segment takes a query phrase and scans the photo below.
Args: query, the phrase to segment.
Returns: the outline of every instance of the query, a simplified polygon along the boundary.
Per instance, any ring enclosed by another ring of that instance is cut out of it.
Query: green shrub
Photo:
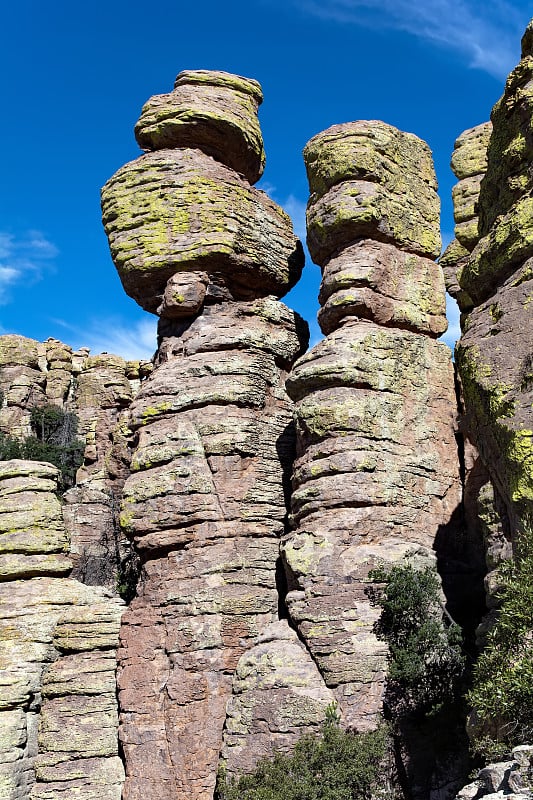
[[[466,660],[462,650],[462,637],[460,629],[450,618],[440,601],[440,583],[435,570],[428,567],[419,570],[408,564],[386,570],[382,568],[371,571],[369,577],[380,585],[370,587],[369,592],[372,602],[381,607],[382,613],[375,627],[376,635],[388,643],[389,659],[385,704],[394,720],[409,715],[425,715],[438,712],[442,706],[458,697],[464,673]]]
[[[516,559],[505,562],[499,569],[501,584],[499,593],[501,604],[497,621],[487,635],[487,643],[474,668],[473,686],[466,698],[475,712],[477,732],[474,741],[474,750],[488,759],[498,746],[508,750],[517,745],[533,741],[533,526],[530,521],[525,524],[523,533],[518,537]]]
[[[381,784],[386,782],[383,774],[388,742],[387,729],[383,727],[374,732],[359,734],[343,731],[335,720],[330,718],[326,722],[320,735],[306,735],[299,740],[291,754],[276,753],[272,759],[261,761],[252,774],[242,776],[236,780],[227,779],[222,771],[219,775],[216,797],[220,800],[366,800],[372,796],[372,789],[381,777]],[[385,797],[382,791],[378,796]]]
[[[61,487],[63,491],[74,485],[77,471],[83,461],[84,443],[77,439],[78,421],[74,413],[65,411],[53,405],[35,406],[31,411],[30,419],[32,434],[22,440],[0,433],[0,460],[7,460],[17,458],[33,461],[46,461],[59,467]]]

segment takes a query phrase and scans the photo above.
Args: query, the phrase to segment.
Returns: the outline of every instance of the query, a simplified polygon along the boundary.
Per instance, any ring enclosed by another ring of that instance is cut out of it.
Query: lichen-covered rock
[[[479,198],[479,241],[468,258],[462,260],[457,276],[461,288],[470,298],[469,312],[463,320],[456,360],[461,380],[466,410],[465,427],[479,451],[494,486],[505,507],[506,535],[512,538],[520,523],[520,518],[530,513],[533,502],[533,422],[532,411],[533,389],[533,330],[530,305],[533,298],[533,228],[532,224],[533,192],[530,164],[533,153],[533,127],[531,122],[533,59],[527,43],[530,33],[525,33],[522,60],[507,81],[503,97],[496,103],[491,116],[493,128],[488,147],[486,175],[481,183]]]
[[[503,800],[507,798],[511,800],[530,800],[533,796],[533,782],[532,778],[533,756],[533,746],[521,745],[513,749],[510,760],[492,763],[480,770],[475,781],[462,788],[456,796],[455,800]]]
[[[235,298],[244,299],[271,294],[283,296],[299,278],[303,264],[303,251],[293,233],[289,216],[265,194],[253,188],[233,170],[195,149],[176,149],[149,153],[121,168],[107,183],[102,192],[103,221],[109,240],[111,252],[126,292],[148,311],[155,312],[159,306],[168,280],[177,272],[208,272],[213,283],[226,285]]]
[[[420,256],[400,250],[396,246],[369,239],[363,239],[345,249],[337,256],[328,261],[324,268],[319,298],[321,305],[318,317],[323,333],[328,334],[335,330],[345,319],[354,318],[371,319],[384,326],[420,331],[435,336],[442,334],[447,328],[445,313],[443,273],[434,262]]]
[[[334,703],[334,693],[326,687],[316,665],[293,629],[283,619],[269,625],[239,660],[233,679],[232,696],[228,703],[222,757],[227,775],[237,775],[253,771],[259,759],[271,757],[275,751],[287,751],[305,733],[318,732],[324,723],[327,707]]]
[[[362,237],[395,243],[409,252],[430,257],[439,255],[441,243],[438,225],[440,204],[436,192],[436,183],[430,151],[426,144],[412,134],[406,134],[382,122],[372,121],[336,125],[315,137],[307,144],[304,152],[311,192],[307,214],[308,246],[313,260],[322,266],[337,252]]]
[[[254,184],[260,178],[264,168],[265,158],[261,131],[257,117],[257,110],[263,99],[261,87],[256,81],[222,72],[198,70],[181,72],[176,79],[174,89],[170,94],[156,95],[148,100],[135,127],[135,134],[140,147],[147,150],[156,150],[172,148],[197,148],[245,176],[249,183]]]
[[[469,255],[469,251],[456,239],[453,239],[447,247],[442,255],[439,259],[439,264],[443,273],[447,292],[457,301],[460,310],[464,311],[469,309],[474,305],[467,292],[462,289],[459,284],[459,277]]]
[[[240,657],[265,626],[275,620],[277,611],[276,568],[286,512],[285,491],[292,454],[291,405],[282,387],[286,369],[301,350],[301,324],[295,314],[271,298],[247,303],[224,303],[208,307],[190,326],[162,340],[158,365],[132,405],[130,424],[136,438],[131,474],[124,487],[121,522],[146,561],[140,593],[125,615],[121,634],[120,675],[121,736],[127,765],[125,797],[136,798],[156,790],[160,798],[207,798],[212,796],[233,672]],[[147,660],[146,652],[157,654]]]
[[[86,586],[71,578],[59,576],[69,571],[70,565],[64,553],[68,548],[68,537],[61,521],[61,506],[56,496],[58,471],[53,465],[14,460],[0,463],[0,516],[9,521],[9,531],[3,533],[2,574],[0,586],[0,796],[8,800],[56,799],[70,791],[82,800],[104,797],[108,800],[120,800],[123,771],[118,754],[116,686],[115,680],[116,648],[123,603],[105,590]],[[67,653],[68,669],[61,672],[62,653]],[[100,763],[90,758],[98,748]],[[47,669],[52,677],[49,691],[47,687]],[[40,763],[46,766],[46,775],[39,772]],[[83,653],[76,663],[75,652]]]
[[[456,410],[453,371],[449,350],[433,338],[444,329],[444,282],[440,268],[426,257],[436,254],[440,243],[434,173],[427,144],[380,122],[339,125],[314,138],[305,150],[312,193],[308,207],[309,242],[315,258],[323,267],[320,320],[328,336],[298,361],[287,379],[287,391],[296,404],[297,447],[291,502],[292,530],[284,536],[282,550],[288,577],[287,607],[291,618],[340,707],[345,725],[365,731],[379,724],[387,656],[386,645],[375,637],[374,626],[379,613],[368,598],[368,572],[377,565],[391,565],[410,558],[419,566],[434,563],[433,547],[446,535],[461,500],[458,458],[453,434]]]

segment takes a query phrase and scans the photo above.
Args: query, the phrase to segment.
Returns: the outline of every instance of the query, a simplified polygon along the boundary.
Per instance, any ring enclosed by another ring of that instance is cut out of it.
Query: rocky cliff
[[[477,624],[482,611],[473,602],[485,570],[488,606],[497,606],[497,564],[509,556],[532,509],[531,414],[533,327],[531,323],[531,82],[533,33],[530,26],[523,40],[523,56],[489,122],[461,134],[454,150],[456,237],[440,261],[439,208],[431,151],[423,141],[380,121],[361,121],[334,126],[311,139],[304,152],[310,189],[307,217],[309,251],[322,271],[319,320],[325,337],[307,353],[307,325],[279,299],[297,282],[303,265],[303,250],[284,211],[255,186],[266,161],[257,112],[263,96],[258,82],[221,72],[189,71],[179,74],[172,92],[149,99],[134,130],[143,155],[118,170],[102,190],[103,218],[112,256],[126,293],[158,318],[158,349],[150,364],[15,336],[0,337],[0,434],[24,438],[32,432],[32,409],[50,407],[77,417],[84,458],[74,485],[58,500],[58,470],[50,464],[17,459],[0,462],[0,799],[212,800],[219,768],[231,776],[252,771],[261,757],[292,748],[301,735],[318,731],[335,708],[345,728],[368,732],[382,720],[388,649],[374,633],[378,612],[368,595],[370,569],[409,562],[439,567],[450,610],[464,623]],[[404,791],[419,799],[454,796],[458,776],[419,735],[404,727],[396,749]],[[456,387],[450,351],[437,339],[446,328],[443,273],[463,312]],[[496,769],[463,791],[464,798],[517,787],[530,753],[520,749],[505,775]],[[456,736],[454,766],[466,758],[466,745]],[[126,586],[134,598],[128,607],[117,595]]]

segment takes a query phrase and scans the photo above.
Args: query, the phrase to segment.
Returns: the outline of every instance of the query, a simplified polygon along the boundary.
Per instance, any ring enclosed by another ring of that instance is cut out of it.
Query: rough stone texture
[[[533,126],[531,122],[533,59],[525,34],[522,61],[509,77],[503,97],[496,103],[491,116],[493,128],[488,149],[486,174],[481,184],[479,199],[479,242],[464,262],[458,278],[462,290],[468,293],[473,307],[462,321],[462,334],[456,353],[466,412],[464,426],[479,452],[491,481],[505,509],[507,537],[512,539],[522,517],[531,513],[533,505],[533,326],[531,322],[531,302],[533,298],[533,248],[530,241],[532,232],[530,207],[533,202],[533,186],[529,167],[533,156]]]
[[[261,87],[256,81],[222,72],[197,70],[181,72],[176,78],[174,90],[170,94],[156,95],[148,100],[135,127],[135,134],[140,147],[147,150],[156,150],[172,148],[197,148],[245,176],[250,185],[256,183],[262,175],[265,159],[262,136],[257,116],[257,110],[263,99]]]
[[[78,473],[76,486],[64,495],[64,518],[70,543],[70,555],[74,569],[73,576],[88,583],[115,587],[118,563],[129,555],[129,543],[120,535],[116,518],[118,514],[118,496],[129,467],[129,453],[125,445],[124,414],[142,381],[151,370],[149,362],[127,362],[117,356],[106,354],[91,356],[86,347],[76,352],[58,340],[50,339],[43,343],[17,335],[0,336],[0,389],[2,393],[0,412],[0,432],[23,439],[32,433],[30,422],[31,410],[35,405],[52,404],[66,411],[74,412],[79,420],[78,438],[85,443],[84,462]],[[46,563],[44,574],[65,574],[64,559],[41,550],[40,556],[32,557],[35,562]],[[21,556],[12,550],[1,556],[0,573],[7,569],[14,578]],[[29,552],[24,557],[25,569],[29,569]],[[26,506],[26,499],[24,495],[21,502]]]
[[[464,787],[457,795],[455,800],[479,800],[483,798],[487,800],[531,800],[533,796],[533,746],[523,745],[513,749],[511,760],[489,764],[479,772],[476,780]]]
[[[305,347],[307,336],[303,322],[277,300],[297,281],[303,264],[302,249],[284,212],[248,182],[257,178],[262,160],[259,129],[254,116],[260,96],[257,84],[217,73],[187,73],[179,77],[174,94],[147,102],[137,129],[140,143],[173,148],[150,153],[121,169],[105,186],[102,195],[104,221],[115,263],[127,292],[145,308],[160,313],[159,344],[154,373],[142,386],[128,413],[132,468],[123,488],[121,523],[144,562],[139,591],[123,619],[119,665],[120,734],[126,763],[125,800],[158,796],[161,800],[212,800],[228,702],[239,658],[277,617],[283,580],[279,565],[279,540],[285,529],[286,497],[294,444],[291,403],[284,390],[286,372]],[[309,727],[314,728],[326,709],[320,698],[331,696],[307,654],[308,694],[317,698]],[[253,724],[239,744],[251,765],[258,756],[252,744],[259,733]],[[287,699],[287,685],[271,692],[271,703]],[[294,742],[295,728],[279,732],[280,741]],[[235,705],[242,688],[236,675]],[[251,683],[261,681],[259,664]]]
[[[0,505],[2,556],[18,568],[3,570],[0,587],[0,797],[4,800],[55,799],[69,795],[85,800],[101,797],[111,800],[119,800],[124,771],[118,758],[117,715],[115,672],[118,631],[123,604],[104,589],[89,587],[71,578],[59,576],[68,571],[68,537],[61,523],[61,507],[56,495],[58,470],[50,464],[15,460],[0,463]],[[99,763],[88,757],[99,746],[101,750]],[[41,763],[46,767],[46,774],[38,772]],[[101,660],[105,651],[106,663]]]
[[[293,444],[290,403],[282,387],[286,367],[301,350],[296,316],[273,298],[246,303],[226,303],[209,307],[180,335],[165,337],[159,352],[160,363],[131,406],[131,425],[136,441],[131,474],[124,486],[122,523],[145,561],[140,592],[123,619],[119,678],[122,740],[127,768],[124,798],[134,799],[155,793],[162,798],[212,798],[233,672],[242,653],[277,615],[276,569],[286,513],[284,487],[290,469]]]
[[[359,318],[373,320],[384,326],[421,331],[437,337],[447,329],[445,311],[443,273],[434,262],[420,256],[400,250],[393,245],[379,242],[371,239],[363,239],[347,247],[324,266],[319,298],[321,305],[318,317],[323,332],[327,335],[333,331],[348,318]]]
[[[228,703],[222,756],[228,774],[240,774],[252,771],[259,759],[271,757],[274,751],[288,750],[305,733],[319,730],[322,726],[328,706],[335,702],[333,692],[327,689],[315,663],[285,619],[268,626],[239,660],[233,681],[233,695]]]
[[[322,266],[338,251],[362,237],[394,243],[406,251],[433,258],[440,253],[439,212],[440,208],[431,154],[428,146],[414,135],[404,133],[380,121],[359,121],[334,126],[314,137],[306,146],[304,152],[311,194],[307,212],[308,247],[313,260]]]
[[[381,123],[367,122],[335,127],[316,137],[304,149],[312,193],[308,208],[309,244],[323,271],[321,320],[328,335],[296,363],[287,380],[287,391],[296,404],[297,446],[291,503],[293,530],[284,537],[282,549],[288,577],[287,609],[293,622],[339,705],[344,723],[360,731],[376,727],[380,716],[387,655],[385,644],[374,636],[373,625],[379,613],[367,596],[369,569],[401,562],[408,558],[420,566],[435,562],[434,549],[441,550],[461,501],[458,458],[454,435],[456,407],[450,350],[433,338],[443,329],[444,283],[440,269],[426,258],[439,251],[438,206],[430,154],[424,142]],[[427,786],[412,785],[415,797],[430,797]],[[333,311],[336,299],[341,301],[347,313]]]
[[[212,276],[212,282],[227,287],[235,298],[246,299],[269,294],[284,295],[299,278],[303,262],[303,251],[293,233],[290,218],[268,196],[252,187],[234,171],[197,149],[174,149],[149,153],[121,168],[107,183],[102,191],[103,219],[113,259],[126,292],[148,311],[155,312],[160,305],[167,281],[177,272],[206,272]]]

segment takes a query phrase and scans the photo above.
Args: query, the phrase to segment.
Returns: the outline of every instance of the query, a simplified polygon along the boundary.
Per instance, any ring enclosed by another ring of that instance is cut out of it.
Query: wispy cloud
[[[63,337],[76,349],[84,346],[90,348],[92,354],[105,352],[119,355],[128,360],[143,359],[150,359],[156,350],[157,342],[157,319],[153,316],[146,313],[146,316],[133,322],[115,318],[93,319],[84,327],[78,327],[58,318],[52,321],[68,333]]]
[[[42,232],[35,230],[29,230],[17,235],[0,231],[0,305],[6,304],[10,298],[10,290],[18,284],[22,283],[26,286],[41,279],[46,269],[50,268],[59,251],[53,243],[48,240]]]
[[[296,236],[304,242],[306,238],[306,204],[291,194],[284,201],[280,203],[285,211],[291,218]]]
[[[386,28],[400,30],[419,38],[456,51],[465,57],[470,67],[480,69],[502,80],[515,65],[519,57],[519,40],[529,19],[528,12],[517,4],[506,0],[422,0],[415,2],[411,0],[293,0],[304,12],[345,24],[351,24],[372,28]]]
[[[446,314],[448,321],[448,329],[445,334],[441,337],[442,341],[449,346],[453,353],[456,341],[460,338],[461,333],[460,326],[460,312],[457,303],[448,293],[446,296]]]

